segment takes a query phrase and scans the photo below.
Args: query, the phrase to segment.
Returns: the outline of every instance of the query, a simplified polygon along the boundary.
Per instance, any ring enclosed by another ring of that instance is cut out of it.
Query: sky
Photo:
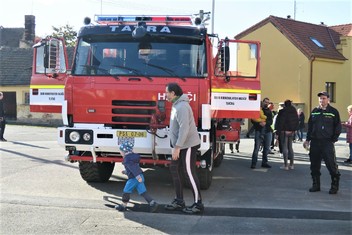
[[[198,13],[201,9],[205,12],[211,12],[212,19],[208,21],[209,33],[216,33],[222,38],[227,37],[232,38],[243,31],[268,17],[271,15],[284,18],[291,14],[291,19],[316,24],[323,22],[328,26],[352,23],[352,1],[348,0],[238,0],[14,0],[8,1],[0,0],[0,26],[7,28],[24,28],[24,23],[25,15],[34,15],[36,24],[36,36],[44,37],[53,33],[52,26],[58,27],[68,25],[78,31],[83,24],[84,18],[88,16],[93,19],[96,14],[112,15],[190,15]],[[214,27],[211,25],[214,21]]]

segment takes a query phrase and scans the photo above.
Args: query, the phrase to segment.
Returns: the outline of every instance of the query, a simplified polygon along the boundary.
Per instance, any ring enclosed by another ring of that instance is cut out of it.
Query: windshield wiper
[[[133,68],[122,66],[117,65],[113,65],[113,67],[115,67],[126,70],[133,73],[134,75],[138,76],[142,76],[150,80],[151,81],[153,81],[153,78],[149,76],[147,76],[141,73],[141,71]]]
[[[110,71],[109,73],[107,69],[99,68],[98,66],[94,65],[80,65],[87,68],[92,69],[98,70],[103,72],[104,74],[101,75],[108,75],[113,77],[118,80],[120,80],[120,78],[116,75],[110,73]],[[99,75],[98,73],[97,75]]]
[[[187,80],[183,77],[182,77],[175,73],[175,71],[165,67],[153,64],[145,63],[143,63],[143,64],[153,67],[157,68],[166,72],[170,75],[175,76],[179,78],[184,81],[185,81]]]

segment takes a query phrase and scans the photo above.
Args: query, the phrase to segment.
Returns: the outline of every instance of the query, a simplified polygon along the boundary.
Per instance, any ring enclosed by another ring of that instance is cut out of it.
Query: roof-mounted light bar
[[[119,15],[95,15],[95,21],[99,24],[124,24],[141,22],[145,22],[148,24],[174,24],[193,25],[192,16],[183,16],[185,15],[180,16],[176,15],[172,16],[152,15],[151,16],[137,15],[127,15],[123,16]]]

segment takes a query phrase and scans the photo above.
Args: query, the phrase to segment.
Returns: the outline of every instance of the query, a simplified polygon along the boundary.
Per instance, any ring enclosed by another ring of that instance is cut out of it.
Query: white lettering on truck
[[[137,26],[124,26],[121,30],[119,26],[110,26],[111,32],[115,32],[119,31],[122,32],[128,31],[126,32],[132,32],[135,28]],[[146,31],[149,32],[158,32],[157,26],[147,26]],[[171,33],[171,31],[169,27],[165,26],[159,30],[160,33]]]

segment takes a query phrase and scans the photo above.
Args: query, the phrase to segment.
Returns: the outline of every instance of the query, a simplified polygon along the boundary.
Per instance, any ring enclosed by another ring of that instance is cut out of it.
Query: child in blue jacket
[[[142,170],[139,165],[140,159],[140,155],[133,152],[134,144],[129,141],[125,141],[120,145],[119,149],[122,156],[124,158],[122,163],[126,169],[122,173],[127,175],[128,179],[123,190],[122,201],[123,203],[115,206],[115,210],[116,209],[120,211],[125,211],[128,203],[130,199],[130,195],[136,188],[139,194],[139,195],[143,196],[148,203],[150,207],[150,212],[156,212],[158,205],[150,196],[147,192],[144,182],[145,182]]]

